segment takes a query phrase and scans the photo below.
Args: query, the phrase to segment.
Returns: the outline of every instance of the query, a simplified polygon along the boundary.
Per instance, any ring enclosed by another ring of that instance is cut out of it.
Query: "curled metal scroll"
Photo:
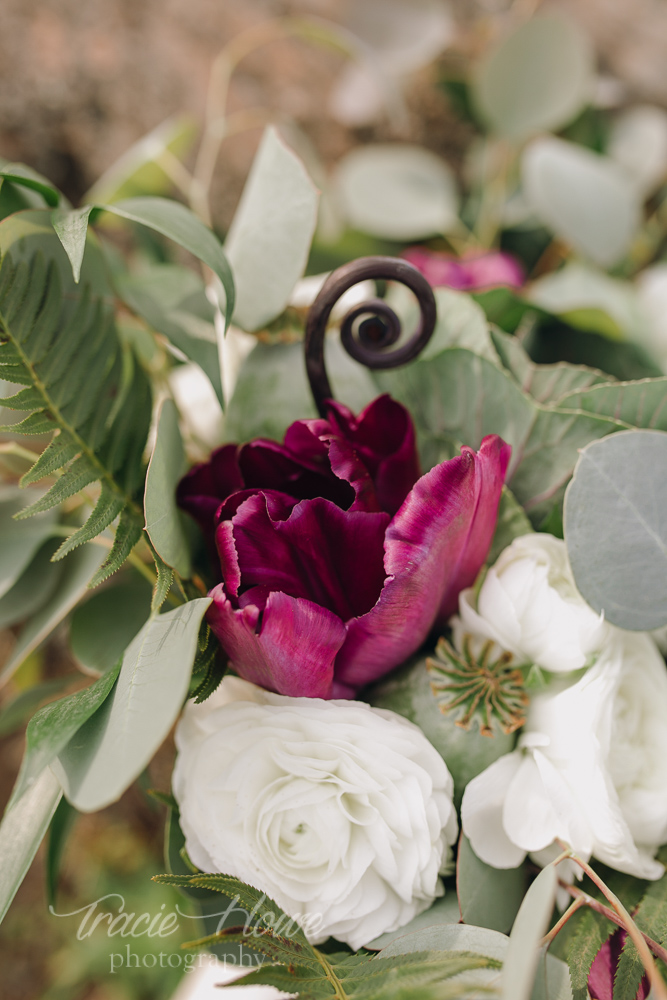
[[[362,364],[373,369],[385,369],[401,366],[416,357],[424,348],[432,335],[436,321],[436,303],[431,286],[419,271],[407,262],[397,258],[374,256],[357,259],[339,268],[330,274],[310,308],[305,331],[305,356],[307,375],[317,408],[321,416],[326,416],[326,400],[333,397],[325,366],[324,343],[327,324],[333,308],[344,292],[357,283],[370,279],[396,280],[409,287],[417,298],[420,311],[420,319],[416,330],[407,342],[392,352],[386,349],[397,343],[401,334],[401,322],[392,308],[381,299],[371,299],[354,306],[346,315],[341,324],[341,340],[347,353]]]

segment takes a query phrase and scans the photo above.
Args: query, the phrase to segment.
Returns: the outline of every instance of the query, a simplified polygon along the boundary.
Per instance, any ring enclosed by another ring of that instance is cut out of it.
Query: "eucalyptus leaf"
[[[82,812],[91,812],[104,807],[117,799],[143,770],[167,735],[177,716],[187,692],[191,669],[197,648],[199,628],[210,599],[201,597],[164,614],[152,617],[126,650],[117,683],[111,696],[70,741],[54,765],[69,802]]]
[[[614,418],[636,428],[667,431],[667,377],[595,385],[586,389],[566,394],[559,400],[558,407],[570,410],[576,409]]]
[[[647,327],[636,288],[631,282],[609,276],[596,267],[578,261],[574,261],[532,283],[526,292],[527,299],[546,311],[562,317],[572,326],[601,333],[613,340],[628,338],[643,342],[647,336]]]
[[[26,732],[26,749],[8,808],[12,808],[35,783],[43,772],[54,760],[80,728],[104,702],[114,685],[120,669],[120,664],[88,687],[43,707],[31,719]]]
[[[287,427],[294,421],[316,416],[316,410],[306,378],[302,343],[268,345],[259,342],[245,360],[241,368],[234,392],[227,411],[224,431],[226,440],[242,442],[257,437],[266,437],[281,440]],[[325,346],[325,358],[335,397],[350,407],[354,412],[358,412],[378,395],[378,390],[368,371],[347,355],[337,339],[327,339]],[[262,399],[262,406],[257,405],[257,399]]]
[[[589,98],[593,81],[593,57],[587,36],[575,23],[556,14],[525,20],[516,31],[501,40],[500,44],[482,58],[473,79],[473,99],[481,115],[496,132],[515,140],[522,140],[538,131],[559,129],[573,119]]]
[[[436,154],[419,146],[404,144],[378,144],[357,147],[345,156],[337,166],[336,185],[344,214],[352,227],[378,237],[401,241],[423,238],[444,232],[451,232],[457,228],[458,197],[454,176],[448,165]]]
[[[91,595],[85,602],[78,604],[72,615],[70,626],[70,644],[73,655],[84,668],[104,674],[116,665],[127,647],[148,619],[151,609],[151,586],[145,579],[131,570],[124,580],[114,583]]]
[[[42,773],[30,790],[21,799],[15,807],[6,812],[0,826],[0,855],[3,859],[0,868],[0,921],[4,917],[37,851],[62,795],[62,787],[48,767]]]
[[[268,127],[265,132],[227,236],[225,248],[233,273],[236,290],[234,322],[244,330],[253,331],[264,326],[283,311],[297,281],[304,272],[317,220],[318,193],[299,158],[282,140],[274,127]]]
[[[167,565],[175,569],[180,576],[187,579],[191,574],[191,567],[188,540],[185,531],[182,514],[176,505],[176,486],[187,470],[187,461],[180,434],[177,408],[171,399],[165,399],[159,412],[155,444],[147,471],[144,503],[146,530],[157,553]]]
[[[667,514],[664,471],[667,467],[667,433],[649,430],[625,431],[591,444],[582,451],[565,498],[565,538],[576,583],[583,596],[596,611],[604,613],[606,619],[621,628],[644,631],[667,625]]]
[[[81,546],[69,555],[64,563],[61,577],[57,588],[40,608],[27,622],[19,634],[11,654],[0,672],[0,684],[5,683],[26,658],[56,627],[80,600],[92,578],[98,570],[108,553],[104,547],[89,543]]]
[[[493,929],[505,933],[509,932],[516,917],[524,895],[526,886],[526,874],[522,866],[512,869],[498,869],[490,867],[480,860],[474,852],[467,837],[463,833],[460,838],[457,868],[457,889],[462,919],[465,923]]]
[[[503,967],[502,982],[502,1000],[530,1000],[540,956],[540,943],[547,930],[554,906],[558,877],[555,865],[549,865],[541,871],[528,890],[514,922]]]
[[[461,919],[458,900],[454,892],[447,890],[444,896],[439,898],[427,909],[414,918],[407,924],[393,931],[386,932],[364,946],[368,950],[383,950],[399,938],[412,935],[423,931],[428,928],[439,927],[443,925],[457,925]]]
[[[612,418],[583,412],[559,410],[540,404],[521,390],[515,378],[495,364],[466,350],[451,348],[426,361],[419,360],[395,372],[375,372],[376,382],[406,405],[412,414],[420,434],[422,458],[427,454],[431,464],[452,456],[461,443],[477,449],[485,434],[498,434],[513,447],[507,479],[508,486],[535,524],[539,524],[561,498],[577,459],[579,450],[594,439],[624,428],[624,424]]]
[[[650,194],[663,182],[667,169],[667,114],[663,108],[652,105],[635,105],[623,111],[612,123],[607,151],[610,156],[623,167],[634,181],[642,194],[646,196]]]
[[[8,592],[26,569],[43,543],[50,535],[57,516],[57,511],[50,510],[28,520],[15,520],[14,516],[43,494],[43,490],[27,491],[16,486],[6,484],[0,486],[0,598]]]
[[[608,267],[618,262],[627,252],[641,222],[641,203],[637,190],[621,167],[612,160],[582,147],[554,137],[544,137],[535,140],[524,150],[521,166],[525,196],[536,214],[556,235],[601,266]]]

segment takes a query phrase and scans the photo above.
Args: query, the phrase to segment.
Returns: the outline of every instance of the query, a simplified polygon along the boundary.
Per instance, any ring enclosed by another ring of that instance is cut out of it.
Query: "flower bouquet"
[[[317,219],[317,193],[296,153],[269,127],[223,247],[195,184],[191,209],[163,197],[106,195],[76,210],[48,180],[21,164],[0,169],[0,378],[2,386],[0,624],[14,635],[0,678],[7,683],[68,615],[70,651],[88,682],[67,693],[37,686],[31,695],[25,754],[0,830],[0,914],[4,916],[46,832],[51,890],[73,818],[108,807],[141,776],[174,727],[177,754],[170,786],[150,790],[166,811],[166,872],[154,880],[175,887],[202,923],[195,947],[242,967],[244,985],[267,985],[303,999],[430,1000],[496,995],[506,1000],[667,999],[667,671],[663,654],[667,621],[666,380],[635,344],[609,364],[606,340],[594,364],[539,362],[539,334],[559,313],[547,300],[571,264],[553,273],[539,303],[515,257],[494,251],[453,258],[428,247],[350,259],[324,276],[303,278]],[[113,241],[126,225],[181,247],[202,267],[145,257],[128,265]],[[544,138],[526,154],[529,193],[549,156],[564,157],[565,140]],[[343,188],[351,199],[360,182],[349,163]],[[374,208],[370,198],[352,205],[358,221]]]

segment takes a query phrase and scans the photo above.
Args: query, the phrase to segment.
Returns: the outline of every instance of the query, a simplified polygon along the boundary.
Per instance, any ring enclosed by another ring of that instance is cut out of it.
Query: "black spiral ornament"
[[[401,323],[393,309],[383,300],[374,298],[354,306],[346,315],[341,324],[340,332],[342,344],[349,355],[370,369],[386,369],[400,366],[415,358],[427,344],[434,330],[436,321],[436,304],[431,286],[421,273],[409,263],[398,258],[371,256],[353,261],[337,269],[329,275],[309,310],[305,334],[305,358],[308,380],[320,416],[326,416],[326,400],[334,398],[326,371],[324,355],[324,344],[327,325],[332,309],[343,294],[352,286],[367,279],[396,280],[411,289],[418,301],[420,316],[417,328],[408,341],[392,352],[386,349],[397,343],[401,334]]]

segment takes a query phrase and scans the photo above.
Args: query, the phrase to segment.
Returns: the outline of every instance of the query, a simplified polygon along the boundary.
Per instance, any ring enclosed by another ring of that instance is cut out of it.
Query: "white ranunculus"
[[[441,757],[416,726],[396,714],[357,702],[281,697],[234,677],[226,677],[214,695],[201,705],[188,704],[175,734],[178,753],[173,782],[188,853],[200,870],[230,874],[260,888],[300,923],[312,943],[319,943],[331,935],[357,949],[380,934],[403,926],[444,892],[438,873],[446,867],[457,831],[452,779]]]
[[[664,867],[654,859],[656,848],[667,840],[667,668],[654,642],[649,635],[610,628],[608,640],[597,661],[578,682],[565,688],[556,681],[532,698],[525,731],[517,750],[500,758],[468,784],[462,802],[462,826],[478,856],[493,867],[505,868],[518,866],[528,853],[535,854],[549,848],[558,837],[586,859],[591,856],[616,869],[641,878],[660,878]]]
[[[455,644],[461,649],[462,637],[466,633],[481,641],[492,640],[503,650],[511,652],[520,663],[534,663],[548,671],[567,672],[582,668],[600,648],[608,631],[606,624],[586,603],[577,590],[570,566],[564,541],[547,534],[527,534],[516,539],[503,552],[487,573],[477,597],[473,588],[462,591],[459,600],[459,615],[452,620]]]

